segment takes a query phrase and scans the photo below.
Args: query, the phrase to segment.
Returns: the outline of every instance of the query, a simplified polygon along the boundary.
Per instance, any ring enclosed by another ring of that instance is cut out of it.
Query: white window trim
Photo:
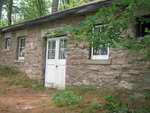
[[[23,37],[18,39],[20,40],[17,42],[19,42],[18,51],[18,60],[24,60],[24,57],[20,57],[19,55],[20,53],[20,49],[21,39],[26,39]],[[25,48],[25,47],[24,46],[24,48]]]
[[[48,41],[47,41],[47,50],[46,51],[47,51],[46,58],[47,60],[51,60],[51,59],[48,59],[48,42],[49,40],[55,40],[57,45],[56,46],[56,48],[55,48],[56,50],[55,51],[56,54],[55,54],[55,59],[58,59],[59,58],[59,54],[58,53],[59,53],[59,42],[61,39],[68,39],[66,36],[60,36],[60,37],[56,37],[56,38],[49,38],[47,39]],[[65,59],[59,59],[59,60],[65,60]],[[66,55],[66,58],[67,58],[67,55]],[[58,43],[58,44],[57,43]],[[52,60],[53,60],[53,59]]]
[[[94,60],[108,60],[109,58],[109,54],[110,48],[109,50],[109,45],[108,43],[107,51],[107,55],[93,55],[94,48],[92,46],[91,51],[91,59]],[[95,27],[102,26],[100,25],[96,25]],[[94,34],[94,27],[92,31]]]
[[[109,58],[109,47],[107,47],[107,50],[108,54],[106,55],[93,55],[93,52],[94,48],[92,46],[91,55],[91,59],[94,60],[108,60]]]

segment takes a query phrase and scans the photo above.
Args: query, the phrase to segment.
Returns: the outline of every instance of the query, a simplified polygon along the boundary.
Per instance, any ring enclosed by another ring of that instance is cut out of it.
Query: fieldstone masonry
[[[83,86],[101,88],[107,88],[114,89],[118,88],[119,89],[121,88],[126,89],[139,91],[146,90],[150,90],[150,62],[138,62],[142,57],[143,55],[139,53],[134,51],[130,51],[126,50],[123,48],[110,49],[110,56],[108,60],[93,60],[89,59],[89,50],[87,49],[74,48],[74,44],[73,40],[68,42],[68,46],[67,71],[67,85],[72,86],[72,85],[79,86]]]

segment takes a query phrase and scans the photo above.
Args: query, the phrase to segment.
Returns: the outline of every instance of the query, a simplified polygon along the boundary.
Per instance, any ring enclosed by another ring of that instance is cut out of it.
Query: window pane
[[[21,40],[20,44],[21,42],[20,47],[25,47],[25,39],[21,39]]]
[[[59,49],[59,59],[65,59],[66,57],[66,49],[67,43],[67,39],[62,39],[60,40]]]
[[[19,57],[24,57],[25,53],[24,48],[20,48]]]
[[[25,38],[19,38],[19,52],[18,56],[20,57],[24,57],[25,55]]]
[[[108,44],[102,44],[97,48],[93,48],[93,55],[107,55],[108,53]],[[96,36],[99,34],[97,33],[104,32],[104,26],[102,25],[98,25],[100,26],[96,26],[94,29],[94,35]]]
[[[93,49],[93,55],[107,55],[108,53],[108,46],[106,45],[100,45],[100,47],[98,48]]]
[[[48,51],[48,59],[55,59],[55,50],[53,49],[49,50]]]
[[[6,41],[6,48],[7,50],[10,46],[10,43],[11,39],[9,38],[7,38]]]
[[[54,40],[50,40],[48,43],[48,59],[55,59],[55,55],[56,45],[56,41]]]

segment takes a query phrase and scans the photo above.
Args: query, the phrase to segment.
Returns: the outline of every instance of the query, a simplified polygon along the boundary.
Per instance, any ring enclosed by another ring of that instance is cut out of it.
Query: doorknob
[[[56,65],[56,69],[58,66],[59,65]]]

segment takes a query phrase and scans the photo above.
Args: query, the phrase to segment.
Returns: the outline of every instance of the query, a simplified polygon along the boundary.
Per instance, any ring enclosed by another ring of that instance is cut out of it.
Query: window
[[[10,47],[11,39],[10,38],[6,38],[6,49],[9,49]]]
[[[24,60],[25,50],[25,38],[19,38],[18,42],[19,40],[19,45],[18,48],[19,46],[18,51],[18,60]]]
[[[136,21],[137,22],[136,27],[136,37],[142,37],[148,34],[149,33],[145,32],[146,29],[150,29],[150,21],[145,22],[147,21],[142,22],[142,19],[147,18],[149,18],[150,20],[150,15],[146,15],[148,16],[144,16],[141,18],[137,18]]]
[[[66,59],[66,51],[67,43],[67,39],[65,38],[61,39],[60,38],[59,47],[59,59]]]
[[[99,47],[96,48],[92,47],[91,54],[91,59],[95,60],[98,59],[104,59],[104,60],[109,58],[109,49],[108,44],[100,44]],[[103,32],[104,29],[103,28],[104,25],[98,25],[94,27],[93,32],[95,36],[96,36],[98,32]]]

